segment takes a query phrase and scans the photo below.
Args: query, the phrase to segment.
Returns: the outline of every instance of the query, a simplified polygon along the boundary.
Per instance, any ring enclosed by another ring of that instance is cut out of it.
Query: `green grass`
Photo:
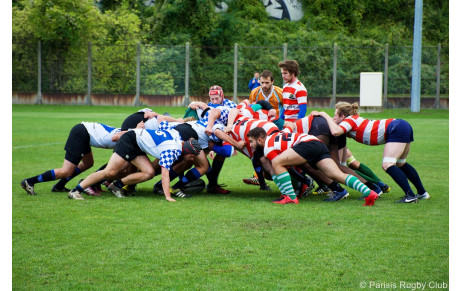
[[[250,161],[242,155],[227,159],[218,182],[227,184],[232,193],[224,196],[201,193],[190,199],[180,199],[175,203],[167,203],[163,197],[152,193],[151,189],[159,177],[138,186],[138,196],[119,199],[107,192],[101,197],[86,197],[84,201],[68,200],[66,193],[51,193],[52,182],[35,185],[37,196],[29,196],[18,186],[21,180],[62,165],[64,154],[63,148],[71,127],[82,121],[96,121],[119,127],[124,118],[138,109],[130,107],[37,106],[12,105],[12,189],[12,289],[99,290],[167,289],[202,289],[206,290],[235,289],[359,289],[360,282],[385,282],[389,283],[410,282],[449,282],[449,167],[448,131],[449,112],[445,110],[423,110],[418,115],[406,110],[389,110],[379,114],[362,114],[371,118],[395,117],[407,119],[414,128],[415,138],[408,160],[418,171],[432,199],[415,204],[403,205],[392,203],[404,194],[380,167],[383,147],[364,146],[352,141],[347,142],[357,159],[363,162],[392,187],[392,191],[378,200],[375,207],[362,207],[358,192],[350,189],[350,199],[336,203],[322,202],[323,197],[308,197],[296,205],[276,205],[271,202],[280,192],[260,192],[257,187],[243,184],[241,180],[254,174]],[[112,150],[94,149],[95,169],[108,161]],[[157,107],[159,113],[167,111],[179,118],[184,108]],[[76,177],[67,185],[72,188],[80,177]],[[273,182],[268,183],[275,190]]]

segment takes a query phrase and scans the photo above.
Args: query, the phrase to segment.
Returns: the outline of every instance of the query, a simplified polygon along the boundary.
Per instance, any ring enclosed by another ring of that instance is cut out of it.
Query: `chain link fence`
[[[410,97],[412,66],[412,47],[402,46],[343,47],[339,45],[328,47],[289,47],[285,45],[263,47],[234,45],[230,47],[165,46],[142,44],[107,45],[103,44],[85,44],[70,47],[62,47],[50,45],[44,42],[13,43],[13,92],[64,93],[101,94],[117,94],[179,96],[200,96],[207,95],[208,88],[215,84],[222,86],[227,98],[249,95],[248,83],[255,71],[270,70],[275,74],[275,85],[282,87],[283,83],[278,65],[281,60],[292,59],[298,61],[300,68],[299,78],[305,85],[310,97],[360,96],[360,72],[384,72],[384,97]],[[448,56],[449,47],[438,47],[426,46],[422,48],[421,91],[422,97],[449,97],[449,80],[448,59],[442,59],[441,56]]]

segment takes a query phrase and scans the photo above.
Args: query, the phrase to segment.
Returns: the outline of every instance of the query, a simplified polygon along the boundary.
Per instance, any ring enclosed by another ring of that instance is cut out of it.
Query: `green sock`
[[[357,170],[364,174],[370,178],[374,180],[374,181],[371,180],[366,178],[366,180],[370,181],[374,183],[379,183],[377,182],[382,180],[377,176],[376,175],[373,171],[364,164],[362,162]]]
[[[291,178],[288,172],[286,172],[279,175],[277,175],[277,178],[281,187],[280,188],[282,194],[287,195],[292,199],[294,200],[296,197],[293,187],[292,188]]]
[[[354,170],[355,172],[361,176],[361,177],[370,182],[373,183],[377,184],[379,182],[374,179],[361,172],[358,170]]]
[[[346,179],[345,180],[345,184],[349,187],[354,189],[362,193],[364,197],[370,196],[369,195],[371,191],[367,186],[358,180],[358,178],[357,178],[352,175],[348,175]]]
[[[282,193],[281,186],[275,173],[272,177],[272,179],[280,190]]]

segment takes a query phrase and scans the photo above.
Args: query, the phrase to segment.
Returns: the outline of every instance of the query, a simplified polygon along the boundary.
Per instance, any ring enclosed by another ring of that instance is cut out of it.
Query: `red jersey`
[[[391,121],[395,119],[371,120],[362,118],[358,114],[353,116],[349,116],[342,121],[339,125],[344,131],[348,137],[354,138],[357,142],[369,145],[380,145],[386,143],[386,129]]]
[[[319,141],[319,139],[314,136],[306,134],[296,133],[291,133],[285,130],[267,137],[265,141],[264,154],[267,158],[271,161],[283,152],[288,149],[302,142],[308,142],[314,140]]]
[[[290,84],[288,83],[283,86],[283,103],[285,120],[294,122],[295,120],[299,118],[298,114],[300,110],[299,106],[303,104],[307,104],[307,91],[304,85],[298,80]]]
[[[277,126],[273,123],[268,121],[253,119],[247,117],[243,117],[236,120],[236,121],[232,128],[232,131],[228,133],[231,137],[237,141],[241,141],[242,140],[246,141],[246,144],[242,151],[247,157],[252,158],[253,152],[250,146],[249,140],[246,134],[252,129],[258,127],[262,127],[267,133],[269,135],[279,130]]]

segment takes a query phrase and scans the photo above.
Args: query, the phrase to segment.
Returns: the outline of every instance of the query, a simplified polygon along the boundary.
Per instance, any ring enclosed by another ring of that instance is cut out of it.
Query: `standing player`
[[[274,77],[272,72],[268,70],[264,70],[260,76],[260,86],[252,90],[250,94],[249,99],[250,104],[255,103],[260,100],[268,101],[276,112],[276,115],[280,116],[283,111],[283,102],[282,104],[283,96],[283,89],[277,86],[274,86]]]
[[[301,166],[307,163],[311,166],[322,171],[328,177],[361,192],[366,200],[365,206],[372,206],[378,197],[377,193],[374,192],[352,175],[348,175],[340,171],[336,164],[331,158],[326,146],[318,139],[311,135],[305,134],[291,133],[286,129],[278,133],[268,136],[264,129],[259,127],[251,130],[247,135],[252,148],[263,150],[265,155],[272,163],[275,174],[273,179],[284,196],[273,203],[282,204],[287,204],[291,203],[298,204],[298,200],[293,189],[290,176],[287,169],[288,166]]]
[[[111,127],[100,123],[87,122],[83,122],[74,126],[71,130],[64,148],[66,152],[64,162],[62,168],[53,169],[36,176],[26,179],[21,182],[21,187],[30,195],[35,195],[34,184],[61,179],[57,184],[52,187],[52,192],[65,192],[69,190],[64,187],[68,181],[93,166],[94,162],[91,146],[101,148],[114,148],[119,137],[117,137],[120,133],[120,128]]]
[[[359,103],[351,104],[347,102],[340,102],[336,104],[336,108],[333,119],[326,112],[312,112],[313,115],[320,115],[326,118],[332,134],[338,136],[345,133],[351,138],[355,139],[357,142],[368,145],[384,145],[382,165],[383,170],[401,187],[404,192],[404,196],[396,203],[413,203],[418,201],[418,199],[429,199],[430,195],[426,191],[417,172],[406,160],[410,150],[410,144],[414,141],[413,134],[413,129],[407,121],[400,119],[371,120],[360,117],[358,113]],[[414,194],[409,184],[409,180],[416,187],[417,191],[417,195]]]
[[[275,111],[277,116],[281,116],[284,110],[282,101],[283,99],[283,89],[277,86],[274,86],[274,76],[272,72],[268,70],[264,70],[260,76],[260,86],[253,89],[250,94],[249,99],[249,103],[252,104],[262,100],[269,102]],[[243,182],[247,184],[260,185],[259,178],[256,172],[253,177],[247,179],[243,179]]]
[[[307,91],[305,87],[297,78],[299,74],[299,67],[298,63],[294,60],[288,60],[279,63],[278,66],[281,70],[282,77],[285,84],[283,87],[283,105],[284,111],[280,117],[286,121],[295,122],[297,119],[305,117],[307,112]]]

